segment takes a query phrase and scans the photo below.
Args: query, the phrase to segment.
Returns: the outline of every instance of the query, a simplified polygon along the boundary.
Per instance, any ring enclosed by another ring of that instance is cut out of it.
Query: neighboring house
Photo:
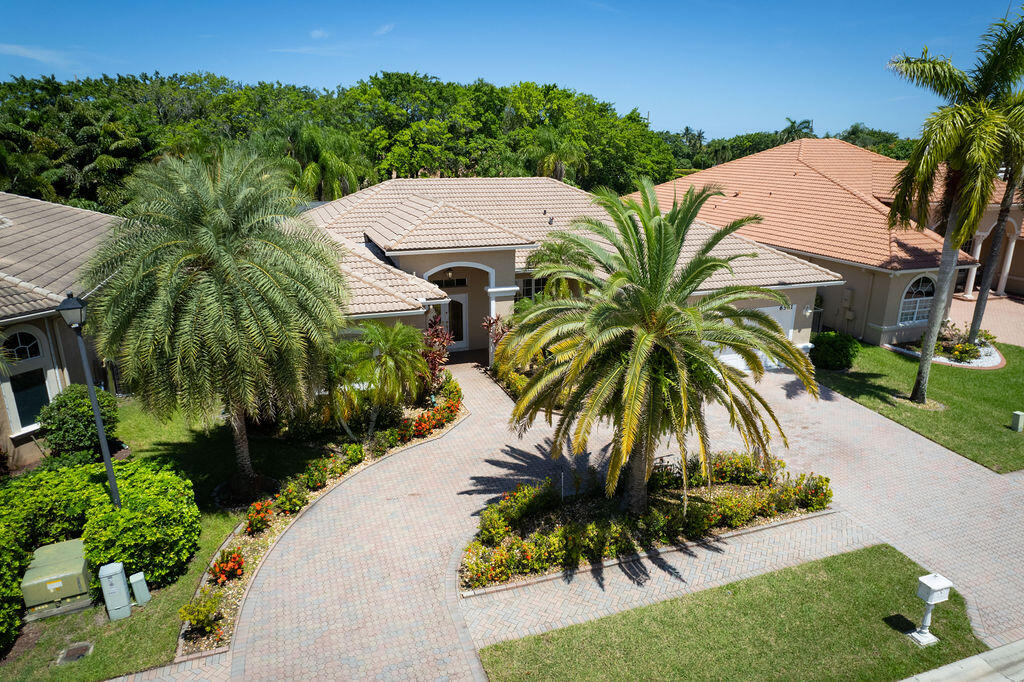
[[[87,292],[81,292],[77,282],[78,272],[115,218],[105,214],[0,192],[0,331],[4,336],[3,346],[13,361],[6,374],[0,377],[3,408],[0,412],[0,449],[7,452],[11,469],[21,468],[41,458],[37,418],[40,409],[71,382],[84,382],[82,364],[74,333],[54,309],[70,289],[88,301]],[[92,357],[94,374],[101,383],[106,376]]]
[[[910,341],[921,337],[930,311],[943,239],[930,229],[889,229],[887,221],[896,176],[904,163],[836,139],[803,139],[707,169],[657,186],[657,195],[664,206],[693,186],[718,185],[725,195],[711,199],[700,213],[700,218],[717,227],[753,213],[762,216],[762,222],[741,228],[740,234],[841,273],[846,285],[820,291],[822,325],[847,332],[874,344]],[[1005,283],[1024,285],[1024,279],[1014,277],[1024,266],[1008,249]],[[972,280],[976,259],[961,251],[958,267],[962,280]],[[986,214],[982,234],[988,234],[999,206],[995,202]],[[1020,220],[1007,226],[1018,238]],[[993,199],[998,203],[1002,189],[1001,182]]]
[[[305,215],[368,264],[373,259],[437,286],[447,301],[431,300],[430,294],[408,295],[409,307],[396,310],[374,310],[373,317],[391,317],[422,326],[427,310],[437,310],[454,335],[453,350],[487,349],[488,339],[482,323],[486,316],[508,316],[516,299],[543,291],[543,281],[536,279],[526,265],[527,256],[551,231],[568,229],[575,217],[588,216],[609,220],[603,209],[595,205],[591,194],[551,178],[469,178],[393,179],[306,211]],[[735,274],[717,273],[708,284],[714,287],[730,284],[758,285],[785,291],[792,305],[786,306],[759,304],[780,323],[795,343],[808,346],[814,300],[818,288],[842,283],[841,277],[828,269],[735,235],[716,246],[715,254],[753,253],[758,256],[734,262]],[[693,250],[715,230],[700,222],[693,227],[689,247]],[[368,299],[366,305],[357,309],[364,316],[377,303]],[[358,304],[362,297],[354,292],[351,299]]]

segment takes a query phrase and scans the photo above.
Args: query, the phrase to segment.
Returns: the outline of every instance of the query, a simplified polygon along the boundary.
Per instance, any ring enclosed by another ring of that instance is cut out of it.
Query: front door
[[[468,294],[464,293],[448,294],[450,302],[442,308],[442,318],[453,338],[453,342],[448,349],[452,351],[459,351],[468,349],[468,321]]]

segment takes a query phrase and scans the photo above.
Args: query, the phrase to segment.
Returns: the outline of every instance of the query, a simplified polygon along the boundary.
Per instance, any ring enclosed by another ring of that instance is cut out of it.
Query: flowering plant
[[[209,571],[212,578],[219,586],[227,581],[235,579],[243,575],[244,560],[239,547],[232,550],[225,549],[221,551],[219,558],[215,561]]]
[[[250,505],[247,514],[247,525],[245,531],[247,535],[255,535],[266,529],[269,525],[272,519],[273,514],[272,501],[268,499],[255,502]]]

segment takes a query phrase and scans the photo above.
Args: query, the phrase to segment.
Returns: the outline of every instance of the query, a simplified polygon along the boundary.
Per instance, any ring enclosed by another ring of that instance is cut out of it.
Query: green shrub
[[[100,452],[100,444],[87,387],[81,384],[71,384],[40,410],[38,422],[44,431],[43,439],[51,454],[59,456],[80,451]],[[106,435],[109,440],[114,438],[119,419],[117,401],[115,397],[101,389],[96,389],[98,401]]]
[[[461,402],[463,398],[463,393],[461,387],[448,370],[446,370],[439,392],[441,401],[450,401]]]
[[[481,512],[480,531],[479,539],[486,545],[496,546],[523,518],[552,509],[560,503],[560,497],[549,479],[545,479],[541,484],[521,484],[513,492],[504,494],[498,502],[488,506]]]
[[[221,596],[220,592],[205,587],[199,595],[195,597],[189,602],[180,607],[178,614],[181,621],[187,625],[191,631],[207,635],[213,632],[217,626]]]
[[[316,459],[308,463],[305,470],[301,476],[302,484],[309,490],[319,490],[326,486],[328,478],[328,464],[326,460],[322,459]]]
[[[96,452],[89,450],[81,450],[72,452],[59,454],[49,454],[43,457],[36,468],[36,470],[45,470],[50,471],[70,467],[96,463],[102,461],[102,455]]]
[[[290,481],[284,485],[275,497],[275,512],[285,515],[290,515],[299,512],[308,502],[308,492],[304,485],[298,481]]]
[[[724,492],[715,497],[713,502],[715,509],[720,516],[723,524],[730,528],[736,528],[746,524],[755,516],[757,509],[754,498],[750,495],[740,493]]]
[[[509,392],[516,398],[520,397],[525,389],[529,379],[528,377],[520,373],[511,370],[506,376],[504,383]]]
[[[247,523],[245,531],[250,536],[259,534],[268,528],[273,518],[273,512],[272,501],[268,499],[254,502],[249,506],[247,513]]]
[[[768,490],[772,505],[777,513],[783,514],[791,511],[797,507],[797,488],[788,480],[783,480],[773,484]]]
[[[852,367],[860,348],[859,343],[850,335],[839,332],[830,331],[813,334],[811,339],[812,347],[809,354],[811,360],[815,367],[830,370],[844,370]]]
[[[809,511],[817,511],[827,508],[832,501],[833,495],[830,485],[830,478],[812,473],[810,474],[800,474],[795,483],[797,505]]]
[[[954,345],[949,349],[948,354],[954,361],[966,363],[981,357],[980,348],[976,345],[968,343],[959,343]]]
[[[670,517],[669,522],[671,531],[677,536],[681,536],[691,541],[705,536],[709,530],[721,523],[721,516],[713,505],[699,500],[690,500],[684,513],[683,506],[679,505]]]
[[[103,465],[83,465],[53,471],[37,470],[7,481],[0,489],[0,599],[0,645],[16,636],[21,606],[20,598],[11,603],[3,596],[10,593],[20,597],[20,579],[31,552],[42,545],[79,537],[83,539],[86,560],[94,576],[100,565],[114,561],[124,562],[126,573],[144,572],[150,585],[156,587],[167,585],[184,572],[188,561],[198,548],[200,521],[191,483],[168,470],[143,462],[114,462],[123,507],[115,509],[108,497],[106,472]],[[92,588],[99,585],[94,578]]]

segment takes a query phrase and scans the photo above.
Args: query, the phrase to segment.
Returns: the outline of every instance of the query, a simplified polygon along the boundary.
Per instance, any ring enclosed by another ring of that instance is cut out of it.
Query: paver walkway
[[[985,313],[982,324],[982,328],[987,329],[996,335],[998,341],[1024,347],[1024,299],[1005,297],[994,298],[990,297],[986,305]],[[951,320],[962,326],[969,326],[972,321],[976,300],[967,301],[954,298],[951,305],[949,316]]]
[[[578,575],[568,586],[559,579],[514,591],[458,600],[455,573],[459,551],[476,529],[475,511],[516,483],[565,470],[544,457],[546,426],[538,426],[519,441],[506,430],[509,399],[472,364],[454,365],[472,414],[446,436],[373,465],[323,497],[285,535],[265,561],[245,603],[230,653],[152,671],[139,677],[154,679],[271,679],[288,678],[471,679],[482,675],[473,646],[564,625],[877,541],[889,542],[927,568],[947,575],[967,597],[973,625],[993,645],[1024,637],[1024,485],[993,473],[843,397],[827,392],[820,402],[811,401],[784,372],[767,376],[763,390],[789,432],[792,450],[778,452],[796,471],[819,471],[832,477],[840,513],[735,538],[714,550],[695,550],[696,556],[666,555],[663,561]],[[734,447],[735,438],[717,416],[715,448]]]

